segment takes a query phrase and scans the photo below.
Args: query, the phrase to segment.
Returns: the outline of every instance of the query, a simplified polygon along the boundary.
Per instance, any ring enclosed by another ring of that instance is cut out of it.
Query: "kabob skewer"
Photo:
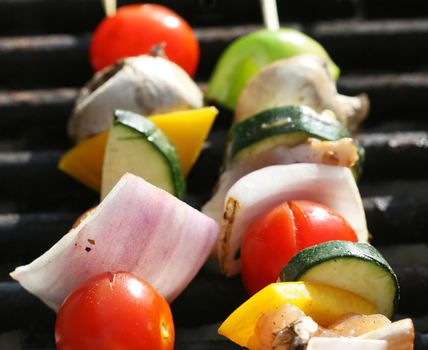
[[[399,289],[396,275],[375,248],[366,243],[369,237],[360,196],[351,172],[341,164],[338,155],[344,150],[340,146],[334,151],[327,149],[323,157],[293,157],[296,148],[304,146],[315,136],[320,143],[333,142],[305,130],[307,137],[301,137],[302,129],[295,130],[300,137],[283,131],[270,133],[267,137],[251,137],[253,130],[246,129],[242,136],[235,132],[246,119],[253,122],[269,114],[277,116],[270,123],[265,120],[256,128],[259,135],[285,125],[295,127],[298,122],[280,108],[295,103],[308,104],[306,107],[288,106],[288,108],[314,108],[321,113],[318,119],[337,119],[354,133],[368,112],[368,98],[364,95],[354,98],[338,96],[336,107],[333,99],[319,98],[325,91],[321,85],[312,84],[313,90],[308,92],[305,84],[292,83],[306,73],[309,81],[315,72],[299,64],[300,57],[286,59],[265,68],[249,82],[240,95],[235,114],[235,123],[229,135],[224,172],[220,178],[216,194],[204,207],[203,211],[221,223],[221,233],[217,249],[221,270],[230,276],[241,272],[244,284],[253,296],[230,316],[218,331],[242,346],[252,349],[380,349],[413,349],[414,330],[410,319],[391,324],[382,314],[391,318],[399,297]],[[326,227],[311,216],[316,211],[318,218],[324,215],[317,204],[307,203],[308,199],[335,209],[351,226],[357,237],[319,235]],[[361,325],[368,322],[364,315],[350,320],[348,313],[376,314],[369,328],[362,330]],[[371,311],[351,301],[357,295],[375,306]],[[233,157],[242,146],[242,140],[251,139],[239,160]],[[323,291],[325,284],[350,294],[345,296],[334,290]],[[364,152],[357,146],[356,158],[362,161]],[[280,263],[284,269],[279,278],[282,282],[272,284],[278,277]],[[390,281],[390,285],[375,286],[375,281]],[[306,147],[307,154],[317,154],[317,149]],[[306,121],[310,118],[302,112],[297,118]],[[383,266],[379,272],[373,272],[371,266]],[[293,273],[307,267],[311,272]],[[336,93],[335,84],[331,80],[331,91]],[[301,164],[278,165],[273,164],[287,164],[290,160]],[[332,159],[336,159],[335,166],[327,165]],[[351,195],[345,194],[347,185],[350,190]],[[322,59],[310,57],[306,59],[316,61]],[[320,164],[304,164],[309,160]],[[352,168],[355,162],[348,162],[347,166]],[[323,76],[330,76],[326,68]],[[339,185],[346,177],[345,186]],[[364,243],[346,243],[357,240]],[[286,316],[298,312],[299,316]],[[293,60],[299,63],[293,68]],[[321,66],[328,67],[325,60]],[[305,205],[312,209],[305,211]]]

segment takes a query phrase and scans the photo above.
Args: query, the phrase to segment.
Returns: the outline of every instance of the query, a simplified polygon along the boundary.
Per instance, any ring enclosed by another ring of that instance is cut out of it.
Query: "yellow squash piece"
[[[168,138],[175,146],[179,155],[181,165],[184,177],[188,174],[199,155],[202,149],[204,141],[207,137],[212,126],[218,111],[215,107],[206,107],[199,109],[182,111],[153,116],[149,118],[155,125],[161,129]],[[108,137],[107,131],[85,140],[80,143],[63,155],[58,166],[61,170],[94,190],[99,192],[101,188],[101,181],[104,156],[105,149]]]
[[[207,107],[199,109],[182,111],[159,115],[148,117],[152,122],[163,131],[168,138],[175,146],[179,155],[182,169],[184,176],[187,176],[199,155],[202,149],[203,144],[209,133],[218,111],[215,107]]]
[[[378,312],[376,306],[367,300],[353,293],[337,288],[322,284],[309,282],[285,282],[283,283],[273,283],[263,289],[249,299],[239,307],[223,322],[218,331],[222,335],[243,347],[251,347],[250,341],[256,329],[256,325],[260,317],[268,312],[272,312],[287,302],[297,307],[307,315],[311,317],[318,323],[323,326],[327,326],[346,314],[350,313],[367,314],[373,314]]]
[[[96,191],[100,191],[101,187],[102,168],[105,150],[108,137],[108,131],[102,133],[81,142],[62,156],[58,165],[58,168],[64,172],[92,189]]]

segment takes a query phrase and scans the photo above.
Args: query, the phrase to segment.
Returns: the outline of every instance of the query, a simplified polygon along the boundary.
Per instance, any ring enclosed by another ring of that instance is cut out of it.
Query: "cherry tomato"
[[[95,30],[90,47],[90,59],[94,70],[99,70],[115,62],[119,59],[125,57],[151,53],[153,48],[160,44],[165,45],[164,50],[167,58],[179,65],[191,76],[195,73],[199,58],[199,46],[190,26],[186,21],[171,10],[163,6],[154,4],[136,4],[121,7],[114,16],[105,18]]]
[[[107,272],[92,278],[82,284],[69,295],[59,311],[56,322],[55,337],[58,350],[95,350],[114,349],[139,350],[143,349],[152,350],[172,350],[174,346],[174,325],[169,305],[163,297],[151,286],[143,280],[129,273],[124,272],[112,273]]]
[[[332,240],[344,240],[356,242],[357,236],[349,224],[336,212],[319,203],[301,200],[282,203],[257,219],[249,228],[246,233],[241,247],[242,277],[244,285],[252,295],[267,285],[276,281],[281,270],[298,251],[310,246]]]

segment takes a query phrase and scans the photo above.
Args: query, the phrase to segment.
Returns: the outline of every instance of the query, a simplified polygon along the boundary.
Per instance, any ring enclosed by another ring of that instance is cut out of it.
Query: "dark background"
[[[78,90],[91,76],[87,52],[91,32],[103,16],[100,0],[0,0],[0,316],[0,349],[53,349],[53,331],[54,313],[9,279],[8,274],[15,266],[29,262],[42,253],[63,235],[77,216],[97,203],[97,195],[58,171],[56,165],[61,154],[71,146],[65,132],[66,122]],[[343,71],[337,87],[346,94],[368,93],[372,103],[371,114],[359,134],[360,141],[366,147],[367,159],[360,187],[374,244],[384,252],[397,271],[402,287],[402,299],[397,313],[401,316],[414,316],[418,332],[417,349],[428,349],[424,335],[428,330],[424,317],[428,316],[428,256],[425,244],[428,220],[428,133],[427,112],[428,88],[428,3],[424,0],[278,0],[281,24],[301,29],[321,42]],[[246,297],[238,278],[230,280],[218,275],[209,266],[204,268],[188,289],[172,306],[177,329],[177,349],[232,349],[236,347],[216,335],[216,326]],[[157,2],[173,8],[193,25],[201,46],[201,60],[196,79],[203,87],[220,53],[231,40],[262,26],[258,1],[240,0],[171,0]],[[215,183],[231,113],[222,109],[207,147],[189,178],[187,201],[198,208],[208,197]],[[119,1],[120,6],[132,1]]]

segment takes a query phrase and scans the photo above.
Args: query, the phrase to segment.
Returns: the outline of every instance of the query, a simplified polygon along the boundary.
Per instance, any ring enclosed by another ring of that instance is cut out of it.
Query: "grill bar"
[[[45,211],[63,209],[81,210],[95,204],[97,199],[97,195],[58,170],[57,165],[63,150],[41,150],[39,151],[18,151],[0,152],[0,199],[0,212],[7,210],[1,208],[2,201],[15,201],[16,209],[20,212]],[[375,180],[385,182],[398,178],[411,180],[427,178],[428,170],[425,165],[428,161],[428,133],[422,131],[412,132],[363,133],[359,136],[359,140],[366,150],[366,160],[362,180],[362,194],[371,193],[364,190]],[[209,190],[215,186],[216,176],[221,165],[226,133],[225,129],[217,130],[210,136],[209,145],[202,155],[190,176],[188,189],[190,194],[202,196],[195,205],[200,205],[209,195]],[[59,131],[54,127],[52,132],[56,137],[49,138],[49,143],[60,145],[62,149],[69,146],[66,140],[64,126]],[[43,129],[35,129],[33,138],[29,138],[27,132],[25,142],[20,146],[38,144],[47,131]],[[202,176],[207,170],[210,176]],[[419,193],[427,193],[419,189]],[[11,147],[17,147],[14,143]],[[33,185],[37,180],[37,186]]]
[[[365,133],[360,135],[358,139],[366,149],[367,159],[364,171],[369,179],[374,180],[379,177],[386,179],[391,178],[422,178],[428,174],[428,170],[425,166],[428,160],[428,132],[418,131],[413,132],[373,133]],[[40,151],[22,151],[0,152],[0,180],[5,193],[12,193],[22,186],[29,186],[35,177],[45,180],[38,185],[40,189],[52,188],[52,186],[68,186],[69,180],[57,170],[57,162],[64,151],[58,150],[53,151],[47,150]],[[204,162],[205,158],[212,158],[216,161],[209,167],[215,175],[220,165],[222,154],[222,149],[226,136],[226,132],[220,130],[221,136],[215,140],[216,145],[211,144],[210,148],[206,149],[200,162]],[[22,183],[15,183],[16,176],[20,177]],[[61,137],[66,132],[60,132]],[[214,174],[209,178],[214,178]]]
[[[4,180],[0,188],[0,198],[14,200],[18,206],[20,212],[27,211],[48,210],[57,210],[66,209],[70,210],[80,208],[84,205],[95,202],[96,196],[89,190],[81,186],[64,174],[57,170],[57,163],[62,151],[45,151],[37,152],[0,153],[0,182]]]
[[[73,104],[76,98],[77,90],[69,88],[59,88],[61,89],[39,90],[17,91],[8,91],[0,92],[0,130],[8,129],[35,127],[45,126],[53,123],[59,126],[63,126],[67,117],[70,113]]]
[[[62,212],[54,211],[50,212],[19,214],[0,214],[0,255],[4,262],[17,263],[23,263],[35,258],[48,249],[69,230],[81,211],[71,212]],[[408,196],[386,196],[382,197],[368,197],[363,200],[369,229],[373,236],[373,245],[390,245],[408,243],[427,243],[426,230],[428,223],[428,200],[421,198],[416,198]]]
[[[89,40],[89,35],[77,37],[69,35],[49,35],[51,36],[36,37],[4,38],[0,40],[0,80],[2,84],[6,84],[10,90],[13,86],[26,85],[33,87],[43,87],[47,85],[62,85],[66,86],[79,85],[89,77],[91,73],[87,56],[87,51]]]
[[[9,317],[0,319],[0,348],[13,343],[9,348],[53,349],[53,313],[8,278],[8,273],[14,266],[28,262],[42,253],[63,235],[81,212],[97,203],[98,196],[56,169],[58,160],[63,151],[71,146],[66,135],[66,122],[77,94],[77,89],[92,75],[87,54],[91,31],[103,15],[100,0],[0,0],[0,33],[0,197],[0,309]],[[343,74],[338,84],[341,92],[351,95],[367,91],[372,103],[371,114],[359,136],[359,140],[366,148],[367,159],[360,185],[369,228],[374,242],[394,265],[402,286],[402,298],[399,311],[403,316],[424,317],[428,314],[428,270],[426,229],[428,217],[428,123],[425,119],[428,90],[428,8],[424,0],[322,0],[289,0],[278,2],[282,23],[301,29],[321,42],[342,69]],[[173,306],[174,318],[178,328],[176,349],[238,349],[215,334],[218,323],[246,298],[239,278],[227,279],[219,274],[210,262]],[[259,0],[161,0],[156,2],[172,7],[196,25],[196,33],[201,42],[201,64],[197,76],[198,81],[206,82],[221,51],[234,39],[260,27]],[[222,110],[205,151],[190,175],[187,202],[198,207],[205,201],[214,185],[220,164],[231,114]],[[417,336],[415,349],[428,349],[428,334],[422,333]],[[427,332],[426,322],[421,318],[415,323],[418,331]],[[124,0],[121,4],[133,3],[137,0]]]
[[[428,93],[428,74],[423,72],[404,74],[350,75],[344,75],[339,81],[339,89],[342,93],[353,95],[363,92],[367,92],[371,100],[371,115],[365,124],[369,127],[394,120],[404,122],[414,121],[418,122],[418,129],[426,119],[423,111],[426,105],[426,97]],[[50,125],[54,125],[59,128],[63,128],[70,113],[73,104],[77,96],[78,89],[72,88],[52,88],[54,89],[24,90],[0,91],[0,135],[6,134],[11,131],[27,129],[31,127],[41,128]],[[222,118],[229,118],[227,113],[222,112]],[[201,88],[205,88],[207,84],[201,83]],[[428,130],[428,124],[424,127]],[[412,101],[410,105],[407,101]]]
[[[178,299],[172,305],[172,311],[176,316],[174,320],[177,327],[194,327],[215,322],[219,319],[225,319],[231,311],[242,303],[248,297],[242,287],[239,277],[227,278],[213,271],[202,270]],[[21,287],[17,282],[0,282],[0,298],[9,301],[3,310],[7,314],[13,314],[12,310],[31,310],[31,317],[25,318],[20,312],[14,317],[0,320],[0,329],[9,330],[18,327],[29,328],[37,318],[41,324],[52,322],[52,314],[43,309],[41,303]],[[406,298],[404,302],[400,303],[397,312],[401,315],[409,315],[420,316],[428,313],[428,302],[426,298],[428,291],[428,266],[392,266],[397,274],[400,283],[402,296]]]
[[[20,34],[31,34],[60,33],[64,32],[75,33],[93,30],[103,14],[100,2],[96,0],[64,0],[60,1],[50,0],[0,0],[0,13],[7,14],[2,20],[0,27],[1,32],[7,35]],[[321,3],[316,0],[289,0],[285,2],[279,2],[278,6],[280,17],[283,21],[297,18],[302,21],[326,19],[365,17],[370,18],[411,18],[428,16],[428,11],[423,0],[408,0],[404,7],[402,1],[392,0],[379,0],[375,1],[359,0],[325,0]],[[193,25],[216,25],[220,23],[236,24],[244,22],[261,22],[259,2],[255,0],[237,0],[233,1],[221,0],[212,1],[208,0],[184,0],[178,1],[170,0],[152,1],[152,2],[166,5],[181,14]],[[120,5],[138,2],[135,0],[120,1]],[[63,20],[66,12],[68,20]]]
[[[50,0],[23,0],[19,1],[7,0],[0,0],[0,13],[7,13],[0,26],[1,31],[7,34],[47,33],[70,32],[74,33],[93,30],[95,26],[102,17],[103,13],[100,2],[95,0],[64,0],[60,1]],[[255,0],[237,0],[233,1],[221,0],[183,0],[177,1],[171,0],[153,1],[152,2],[166,5],[181,14],[193,25],[216,25],[220,23],[236,24],[246,22],[261,22],[259,2]],[[278,7],[282,19],[287,20],[297,17],[301,20],[344,18],[357,15],[353,0],[323,0],[322,6],[317,0],[288,0],[287,3],[279,2]],[[138,2],[126,0],[119,3],[122,5]],[[306,11],[310,7],[314,11]],[[67,20],[63,20],[66,12]]]
[[[79,213],[65,212],[53,212],[49,213],[13,214],[0,214],[0,255],[2,258],[2,262],[28,261],[35,258],[48,249],[66,233],[79,215]]]
[[[417,73],[398,74],[354,75],[344,75],[339,81],[339,90],[343,93],[351,95],[366,92],[370,95],[372,110],[371,115],[366,124],[369,125],[378,124],[392,119],[404,121],[413,120],[421,122],[426,120],[423,111],[426,105],[426,97],[428,93],[428,74],[424,72]],[[3,130],[8,129],[26,128],[30,126],[40,126],[54,123],[63,126],[70,113],[72,105],[77,96],[78,90],[74,88],[56,88],[52,89],[28,90],[0,91],[0,136]],[[205,88],[206,84],[200,83],[201,88]]]
[[[428,22],[424,20],[391,20],[387,21],[345,21],[322,23],[309,26],[295,24],[325,45],[341,68],[350,71],[382,71],[394,69],[413,71],[419,68],[424,70],[427,66],[425,58],[428,52]],[[91,72],[88,61],[87,47],[91,36],[85,35],[55,35],[0,38],[0,80],[9,87],[36,86],[67,86],[80,85],[90,77]],[[219,55],[230,41],[241,35],[249,33],[260,27],[251,25],[249,26],[206,28],[200,28],[195,31],[201,43],[201,62],[205,63],[199,67],[198,75],[199,79],[207,79]],[[370,68],[367,67],[366,62],[370,62]]]

